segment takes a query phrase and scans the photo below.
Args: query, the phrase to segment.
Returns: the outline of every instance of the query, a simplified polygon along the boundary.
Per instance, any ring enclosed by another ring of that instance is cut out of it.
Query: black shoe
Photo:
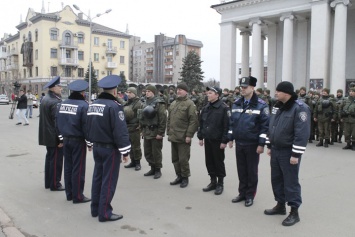
[[[282,223],[283,226],[291,226],[295,224],[300,221],[299,215],[298,213],[298,209],[293,207],[292,206],[291,211],[289,215]]]
[[[92,213],[94,212],[91,213],[92,217],[98,217],[98,213]]]
[[[214,193],[215,195],[219,195],[223,193],[223,188],[224,190],[223,185],[224,184],[221,184],[217,183],[215,192]]]
[[[208,192],[216,189],[216,183],[214,182],[210,182],[212,183],[208,184],[208,186],[204,188],[203,189],[204,192]]]
[[[318,144],[315,145],[318,147],[323,146],[323,140],[321,139]]]
[[[67,196],[67,201],[72,201],[73,200],[72,196]]]
[[[278,202],[276,206],[271,209],[266,209],[264,212],[264,214],[269,215],[286,215],[286,209],[285,204],[281,203]]]
[[[29,124],[30,123],[25,123],[24,126],[28,126]]]
[[[134,168],[136,165],[134,161],[131,161],[129,164],[124,166],[126,168]]]
[[[182,181],[180,185],[180,188],[184,188],[187,187],[189,182],[188,177],[184,177],[183,176]]]
[[[155,169],[154,168],[150,168],[152,169],[143,175],[146,176],[153,176],[155,173]]]
[[[182,183],[182,178],[179,174],[174,181],[170,182],[170,185],[176,185]]]
[[[61,185],[56,188],[54,189],[51,188],[50,190],[53,191],[65,191],[65,188]]]
[[[330,140],[329,145],[334,145],[334,144],[333,140]]]
[[[245,204],[246,207],[249,207],[253,205],[253,199],[246,199]]]
[[[347,145],[341,149],[347,150],[345,149],[352,149],[352,147],[350,143],[347,143]]]
[[[101,217],[99,217],[99,221],[101,222],[112,221],[116,221],[121,219],[124,217],[121,215],[117,215],[112,213],[112,214],[108,219]]]
[[[162,175],[162,174],[160,170],[161,169],[156,169],[154,176],[154,179],[159,179]]]
[[[83,195],[83,199],[81,200],[73,200],[73,203],[76,204],[90,202],[91,200],[91,199],[84,196]]]
[[[313,143],[313,140],[311,139],[308,140],[309,143]]]
[[[23,123],[20,122],[18,123],[15,124],[17,125],[21,125]]]
[[[135,171],[137,171],[141,170],[141,166],[140,163],[136,163],[135,166]]]
[[[232,199],[232,203],[237,203],[242,201],[246,199],[244,196],[238,195],[236,198]]]

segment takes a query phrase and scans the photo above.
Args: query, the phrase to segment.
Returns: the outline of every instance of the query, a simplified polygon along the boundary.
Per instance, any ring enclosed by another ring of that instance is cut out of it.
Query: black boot
[[[318,144],[315,145],[318,147],[323,146],[323,139],[320,139]]]
[[[127,165],[123,166],[126,168],[131,168],[135,167],[135,161],[134,160],[130,160],[132,161]]]
[[[208,192],[216,189],[217,178],[216,177],[212,177],[211,175],[211,181],[209,185],[208,183],[208,186],[204,188],[203,189],[204,192]]]
[[[183,188],[187,187],[189,182],[188,177],[182,177],[182,181],[180,185],[181,188]]]
[[[181,183],[182,182],[182,178],[180,174],[178,174],[175,180],[171,182],[170,181],[170,185],[176,185]]]
[[[347,150],[345,149],[352,149],[351,143],[349,142],[347,142],[347,145],[341,149]]]
[[[329,144],[329,139],[325,139],[324,146],[326,148],[330,147],[328,146]]]
[[[355,142],[352,142],[352,148],[351,148],[354,152],[355,150]]]
[[[334,140],[332,138],[329,143],[329,145],[334,145]],[[336,142],[336,141],[335,140],[335,142]]]
[[[151,170],[144,174],[144,176],[151,176],[155,174],[155,170],[154,166],[151,166]]]
[[[216,186],[216,189],[214,193],[215,195],[219,195],[223,193],[224,186],[222,185],[224,185],[223,180],[225,178],[221,177],[218,177],[218,182]]]
[[[141,168],[140,161],[138,160],[136,161],[135,162],[135,171],[137,171],[141,170]]]
[[[311,139],[308,140],[309,143],[313,143],[313,140]]]
[[[341,138],[342,140],[342,135],[339,135],[338,142],[338,143],[342,143]]]
[[[282,223],[283,226],[291,226],[295,224],[300,221],[299,215],[298,212],[298,208],[292,207],[291,206],[291,211],[289,215]]]
[[[158,179],[162,176],[161,169],[160,168],[156,168],[155,170],[154,179]]]
[[[276,206],[271,209],[266,209],[264,212],[264,214],[269,215],[286,215],[286,210],[285,203],[282,203],[278,202]]]

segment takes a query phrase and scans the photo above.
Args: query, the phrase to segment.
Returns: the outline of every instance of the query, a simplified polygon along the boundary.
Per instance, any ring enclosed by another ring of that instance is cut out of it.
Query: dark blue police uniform
[[[81,203],[90,201],[90,199],[85,197],[83,193],[85,181],[86,159],[86,146],[91,147],[91,143],[85,141],[86,137],[86,125],[88,104],[81,92],[86,90],[88,87],[88,83],[83,80],[78,80],[69,84],[69,88],[72,92],[69,97],[69,99],[61,103],[57,116],[57,126],[61,136],[64,138],[63,148],[64,154],[64,176],[66,195],[68,201],[73,200],[73,203]]]
[[[128,156],[131,146],[129,140],[129,135],[125,119],[122,105],[118,103],[114,96],[104,90],[98,97],[93,104],[90,105],[87,113],[88,117],[87,125],[88,129],[88,138],[93,144],[93,152],[95,163],[92,185],[92,194],[91,213],[93,217],[99,216],[99,221],[115,221],[123,217],[112,213],[111,202],[115,192],[118,179],[121,160],[121,155]],[[98,86],[108,90],[116,88],[121,81],[120,77],[115,75],[111,75],[102,79],[98,82]]]

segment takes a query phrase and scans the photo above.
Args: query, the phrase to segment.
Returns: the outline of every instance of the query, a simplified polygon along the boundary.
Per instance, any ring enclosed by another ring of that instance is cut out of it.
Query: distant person
[[[27,110],[27,98],[25,94],[23,89],[22,88],[19,92],[19,97],[15,97],[15,99],[18,103],[17,104],[16,116],[18,121],[19,122],[15,124],[17,125],[21,125],[22,124],[22,120],[24,120],[24,126],[25,126],[29,125],[29,121],[27,119],[25,114]]]
[[[27,106],[26,115],[25,113],[27,119],[28,118],[32,118],[33,108],[33,101],[35,100],[35,96],[32,94],[30,90],[28,90],[26,95],[27,99]]]

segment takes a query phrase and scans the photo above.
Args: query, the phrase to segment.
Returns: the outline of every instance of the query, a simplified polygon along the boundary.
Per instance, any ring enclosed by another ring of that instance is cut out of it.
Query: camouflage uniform
[[[353,88],[352,96],[349,95],[348,99],[344,100],[343,104],[340,107],[339,114],[339,118],[340,116],[343,123],[344,121],[344,132],[345,140],[348,144],[342,149],[350,149],[355,150],[355,88]]]

